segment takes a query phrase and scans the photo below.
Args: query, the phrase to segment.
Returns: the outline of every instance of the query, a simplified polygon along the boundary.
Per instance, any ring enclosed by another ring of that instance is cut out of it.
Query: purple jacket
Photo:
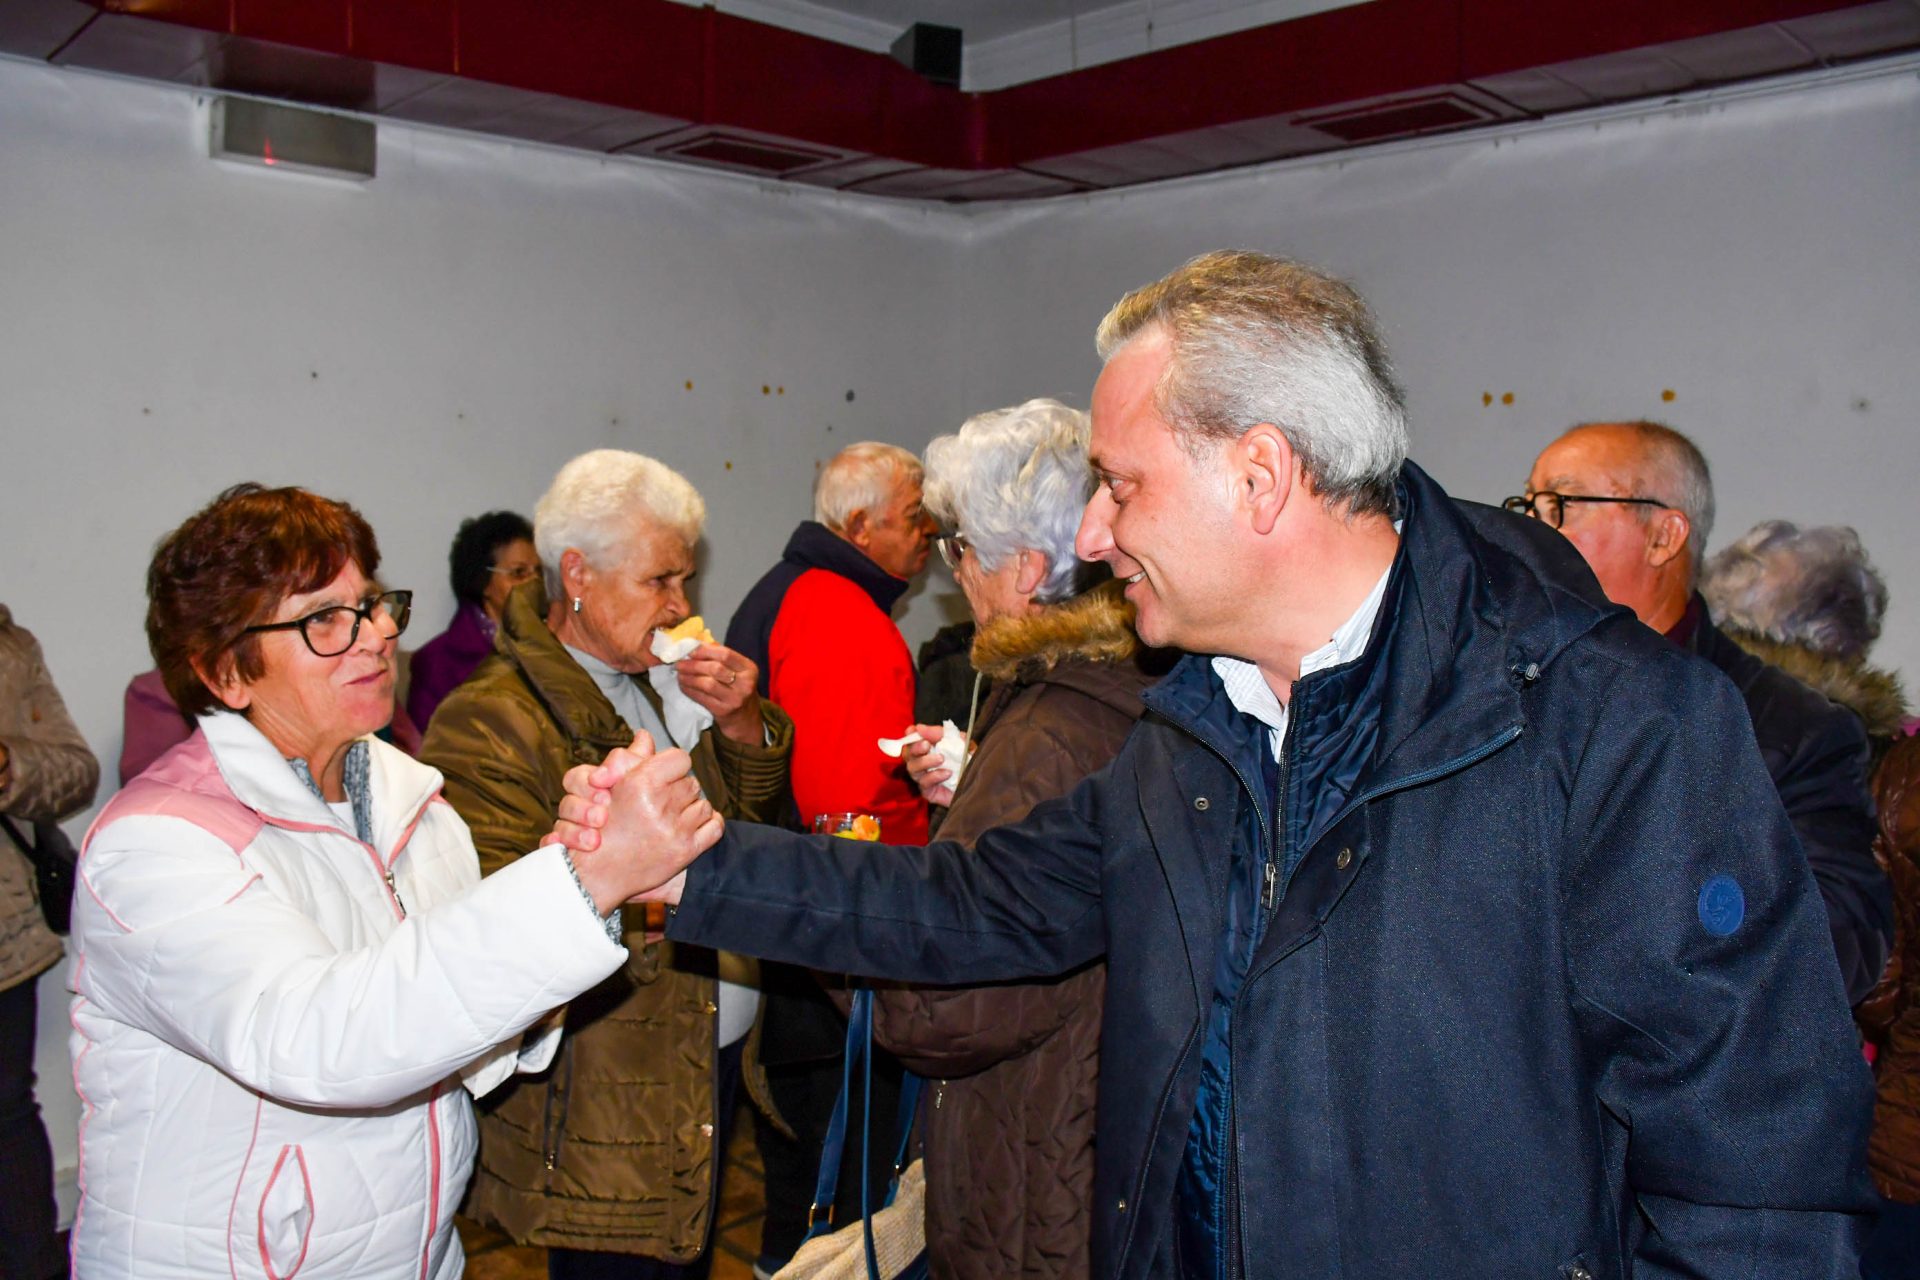
[[[186,740],[193,731],[193,726],[183,715],[167,691],[163,679],[156,669],[134,676],[125,691],[123,710],[123,746],[119,762],[119,782],[124,786],[175,745]]]
[[[406,708],[410,718],[423,734],[438,704],[466,679],[486,656],[492,654],[495,628],[482,609],[470,604],[461,604],[447,629],[412,654]]]

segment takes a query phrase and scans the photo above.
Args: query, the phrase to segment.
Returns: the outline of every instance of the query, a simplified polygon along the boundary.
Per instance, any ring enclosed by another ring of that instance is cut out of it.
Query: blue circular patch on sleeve
[[[1709,933],[1717,937],[1728,937],[1736,931],[1744,919],[1745,905],[1743,892],[1734,877],[1722,874],[1710,878],[1703,886],[1698,896],[1697,911],[1701,923]]]

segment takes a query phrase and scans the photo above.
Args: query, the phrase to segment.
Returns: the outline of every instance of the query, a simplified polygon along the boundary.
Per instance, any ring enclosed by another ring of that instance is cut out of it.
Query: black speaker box
[[[914,23],[893,43],[890,52],[894,59],[934,83],[957,88],[961,79],[962,55],[962,29],[926,23]]]

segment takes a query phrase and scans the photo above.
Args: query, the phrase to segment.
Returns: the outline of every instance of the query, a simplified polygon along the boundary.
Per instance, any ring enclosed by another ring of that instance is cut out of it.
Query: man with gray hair
[[[788,712],[796,726],[791,775],[798,820],[804,825],[817,815],[860,813],[879,818],[881,840],[914,844],[929,838],[929,810],[901,763],[878,750],[878,739],[901,736],[914,721],[916,677],[909,650],[890,613],[929,560],[935,526],[923,508],[921,460],[907,449],[877,441],[848,445],[823,466],[814,486],[814,518],[797,526],[778,562],[751,590],[727,626],[726,644],[759,664],[760,692]],[[776,1103],[796,1137],[758,1121],[757,1134],[766,1174],[767,1209],[757,1270],[770,1273],[785,1262],[804,1237],[824,1132],[840,1087],[844,1024],[811,974],[780,964],[763,968],[766,1011],[761,1052]],[[876,1101],[889,1108],[901,1074],[898,1064],[884,1054],[877,1064]],[[856,1178],[842,1178],[843,1216],[860,1204]],[[872,1161],[876,1171],[891,1162],[890,1152]]]
[[[1099,483],[1079,529],[1077,552],[1114,570],[1145,642],[1187,650],[1114,760],[1072,792],[962,846],[878,850],[732,822],[714,843],[662,817],[661,781],[635,769],[648,744],[570,774],[558,837],[577,848],[648,850],[675,937],[908,982],[982,983],[1064,972],[1104,954],[1109,970],[1098,1099],[1092,1273],[1103,1280],[1453,1276],[1639,1280],[1852,1277],[1869,1193],[1863,1158],[1869,1094],[1814,889],[1732,687],[1607,603],[1569,545],[1535,522],[1453,499],[1406,457],[1405,413],[1370,314],[1352,288],[1300,265],[1249,253],[1215,253],[1125,297],[1102,324],[1090,454]]]
[[[1866,997],[1878,980],[1893,940],[1892,888],[1871,851],[1876,828],[1868,780],[1869,746],[1861,720],[1801,681],[1752,655],[1717,628],[1696,588],[1715,509],[1709,464],[1690,439],[1667,425],[1647,421],[1578,424],[1540,452],[1522,495],[1505,500],[1507,509],[1535,517],[1564,534],[1591,567],[1608,598],[1633,610],[1640,621],[1723,671],[1741,691],[1764,763],[1803,847],[1821,894],[1849,1005]]]

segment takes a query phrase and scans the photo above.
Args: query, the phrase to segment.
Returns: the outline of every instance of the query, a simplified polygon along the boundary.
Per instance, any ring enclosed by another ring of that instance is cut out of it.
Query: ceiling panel
[[[1519,119],[1790,71],[1814,64],[1920,48],[1920,0],[1368,0],[984,94],[934,85],[882,54],[675,0],[29,0],[0,0],[0,51],[73,65],[619,154],[642,155],[804,183],[924,199],[1009,199],[1171,178],[1395,138]],[[1163,0],[1171,6],[1256,9],[1292,0]],[[781,4],[786,0],[744,0],[721,9]]]
[[[67,42],[49,59],[59,65],[74,65],[116,74],[167,81],[205,83],[204,61],[224,39],[218,33],[166,21],[118,17],[111,22],[95,21]]]
[[[37,59],[46,57],[63,46],[89,22],[99,17],[98,10],[80,0],[14,0],[0,5],[0,53]]]
[[[1820,57],[1828,59],[1850,59],[1920,44],[1920,4],[1909,0],[1891,0],[1883,3],[1863,5],[1789,21],[1782,24],[1794,37],[1807,43]]]

